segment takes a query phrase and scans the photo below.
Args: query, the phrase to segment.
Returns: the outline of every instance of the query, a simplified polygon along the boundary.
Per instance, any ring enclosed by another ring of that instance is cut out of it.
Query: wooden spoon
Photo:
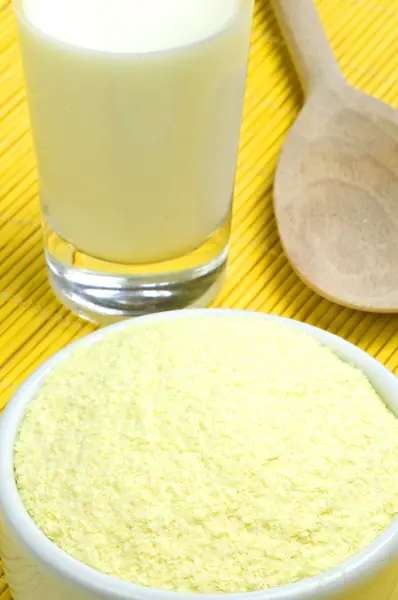
[[[302,80],[307,100],[286,140],[277,169],[274,188],[274,205],[282,245],[294,269],[307,285],[323,296],[338,303],[366,311],[398,312],[398,111],[352,87],[344,78],[331,50],[312,0],[274,0],[275,11]]]

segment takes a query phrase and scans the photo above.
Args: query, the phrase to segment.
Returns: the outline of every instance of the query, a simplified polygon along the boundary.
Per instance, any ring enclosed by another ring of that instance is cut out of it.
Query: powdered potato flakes
[[[185,592],[218,593],[258,590],[296,581],[337,565],[373,541],[398,511],[398,421],[385,406],[363,374],[300,331],[261,319],[200,317],[138,325],[106,336],[97,345],[80,347],[52,372],[27,410],[16,445],[15,464],[18,488],[29,514],[47,536],[68,554],[105,573],[146,586]]]

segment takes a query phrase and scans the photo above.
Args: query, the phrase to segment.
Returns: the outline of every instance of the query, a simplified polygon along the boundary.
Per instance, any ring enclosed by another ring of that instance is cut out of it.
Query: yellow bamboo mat
[[[283,314],[325,328],[346,338],[371,353],[393,370],[398,372],[398,316],[369,315],[342,308],[323,300],[306,288],[293,273],[282,252],[276,230],[271,201],[272,180],[279,150],[301,104],[300,87],[275,23],[269,0],[258,0],[256,4],[252,48],[235,199],[233,241],[228,279],[215,305]],[[42,252],[35,166],[29,130],[22,75],[10,0],[0,0],[0,410],[23,379],[41,362],[68,343],[91,332],[94,328],[73,316],[53,297],[47,282]],[[318,0],[317,4],[334,48],[347,77],[352,83],[398,107],[398,0]],[[9,600],[11,596],[5,584],[0,563],[0,600]]]

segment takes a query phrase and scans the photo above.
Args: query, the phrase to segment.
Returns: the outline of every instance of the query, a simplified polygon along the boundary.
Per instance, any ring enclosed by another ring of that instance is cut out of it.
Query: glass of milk
[[[20,38],[39,177],[40,195],[45,235],[45,251],[50,282],[56,294],[68,307],[85,318],[104,323],[147,312],[207,305],[218,291],[223,277],[228,251],[232,201],[252,20],[253,0],[14,0]]]

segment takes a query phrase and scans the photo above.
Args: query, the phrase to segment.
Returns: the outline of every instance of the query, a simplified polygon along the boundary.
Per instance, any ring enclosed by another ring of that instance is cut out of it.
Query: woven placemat
[[[332,331],[365,349],[394,371],[398,372],[398,316],[364,314],[337,306],[320,298],[301,283],[288,264],[280,246],[274,220],[271,197],[273,176],[279,151],[302,102],[300,86],[277,28],[269,0],[258,0],[256,4],[252,45],[234,208],[233,241],[227,282],[214,305],[268,312],[296,318]],[[10,0],[0,1],[0,411],[24,378],[41,362],[70,342],[93,331],[94,327],[81,321],[64,308],[52,295],[47,281],[42,250],[36,176],[15,27]],[[398,107],[398,0],[318,0],[317,5],[337,56],[349,81],[364,90]],[[11,596],[4,581],[0,562],[0,600],[10,600]]]

